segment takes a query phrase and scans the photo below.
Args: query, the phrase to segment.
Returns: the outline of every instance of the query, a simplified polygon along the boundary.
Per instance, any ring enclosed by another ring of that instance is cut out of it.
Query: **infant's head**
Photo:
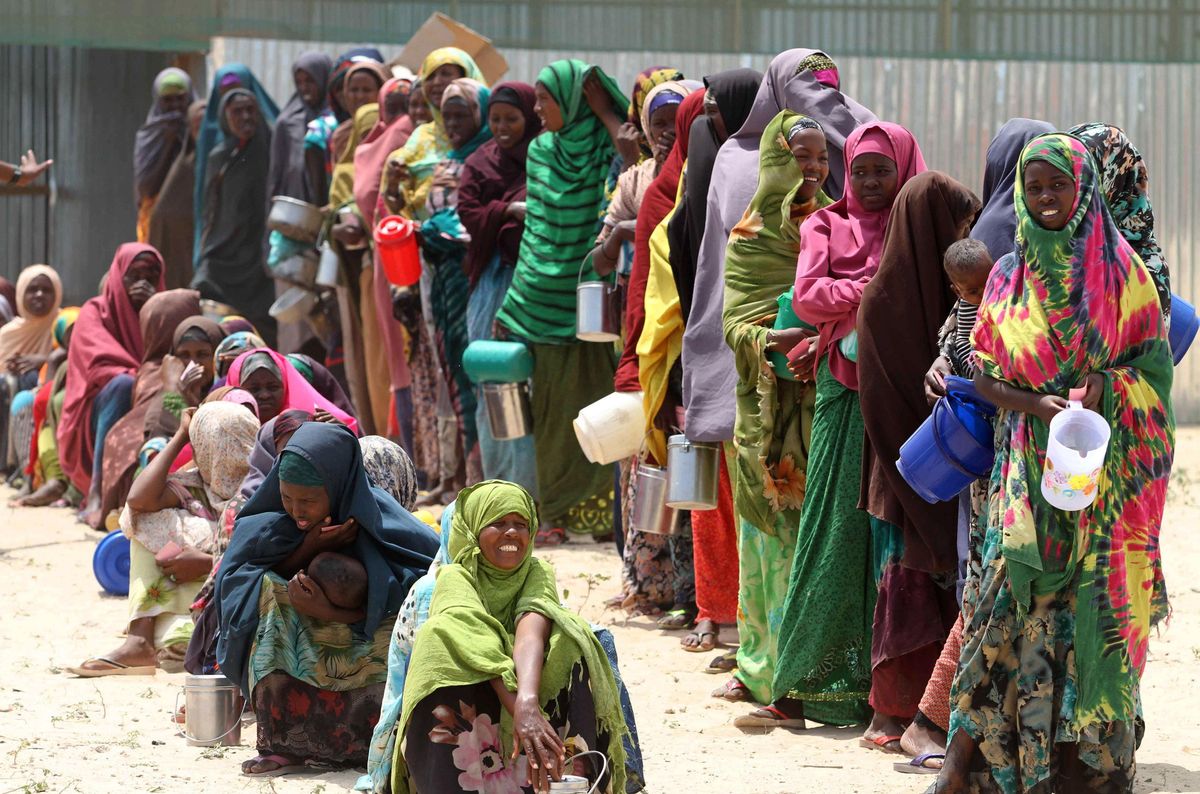
[[[365,567],[356,559],[347,555],[333,552],[321,552],[307,566],[307,573],[318,585],[332,604],[340,609],[361,609],[366,600],[368,579]]]
[[[993,261],[985,244],[977,239],[967,238],[954,243],[945,251],[943,263],[945,271],[957,296],[967,303],[977,306],[982,302],[984,290],[993,265]]]

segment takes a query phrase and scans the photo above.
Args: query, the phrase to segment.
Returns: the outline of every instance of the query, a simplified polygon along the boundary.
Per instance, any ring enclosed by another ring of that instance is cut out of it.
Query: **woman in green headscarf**
[[[531,496],[521,486],[501,481],[487,481],[460,492],[450,527],[449,554],[454,563],[440,568],[428,620],[417,633],[405,685],[399,728],[405,742],[397,744],[391,781],[394,794],[432,794],[454,790],[517,791],[529,781],[539,793],[565,771],[595,779],[602,771],[594,756],[586,756],[569,769],[564,759],[583,751],[594,750],[608,757],[608,778],[600,783],[600,791],[625,792],[624,737],[627,729],[620,710],[616,683],[602,648],[585,620],[560,606],[553,567],[532,556],[537,513]]]
[[[546,130],[530,143],[527,158],[527,193],[525,223],[513,280],[496,319],[516,338],[530,342],[535,364],[532,404],[541,512],[549,528],[601,534],[611,533],[612,469],[585,460],[570,425],[580,409],[612,392],[616,352],[609,344],[579,343],[575,337],[575,289],[578,278],[597,279],[596,273],[583,261],[591,249],[606,205],[605,184],[627,100],[604,71],[578,60],[558,60],[537,75],[535,108]]]

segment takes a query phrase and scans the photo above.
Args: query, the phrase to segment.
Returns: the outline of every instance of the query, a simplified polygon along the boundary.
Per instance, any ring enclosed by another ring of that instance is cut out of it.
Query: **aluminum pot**
[[[329,242],[323,242],[320,247],[319,262],[314,281],[316,287],[329,289],[336,289],[341,283],[341,275],[340,258]]]
[[[716,509],[718,502],[719,458],[721,452],[719,443],[689,441],[685,435],[679,434],[668,437],[668,470],[670,474],[667,498],[667,504],[675,509],[702,511]]]
[[[241,718],[244,706],[244,700],[237,686],[222,674],[202,675],[188,675],[185,679],[183,690],[186,706],[186,720],[183,734],[189,746],[236,746],[240,744]]]
[[[201,312],[203,316],[218,323],[225,318],[239,313],[237,309],[230,305],[209,299],[200,299]]]
[[[619,287],[602,281],[591,281],[577,284],[577,300],[576,337],[582,341],[593,342],[614,342],[620,338],[621,313]]]
[[[286,196],[274,196],[267,221],[267,227],[293,240],[310,243],[316,243],[325,219],[320,208],[306,202]]]
[[[300,286],[291,286],[272,304],[269,310],[270,315],[278,321],[285,323],[297,322],[306,318],[318,304],[318,296],[313,292]]]
[[[679,530],[678,511],[667,505],[668,469],[640,462],[636,474],[636,487],[631,522],[633,529],[646,533],[665,535],[673,535]]]
[[[319,257],[316,251],[309,250],[288,258],[278,263],[272,272],[274,278],[294,284],[309,288],[313,286],[319,265]]]
[[[529,435],[532,431],[532,415],[528,382],[508,383],[493,382],[481,384],[481,393],[487,412],[489,428],[494,439],[499,441],[512,440]]]

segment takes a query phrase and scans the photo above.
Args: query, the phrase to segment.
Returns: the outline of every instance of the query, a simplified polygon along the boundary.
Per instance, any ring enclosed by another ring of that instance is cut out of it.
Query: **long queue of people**
[[[1169,272],[1156,239],[1145,160],[1119,127],[1091,121],[1061,132],[1046,122],[1014,118],[997,131],[983,165],[983,197],[926,164],[915,135],[845,95],[836,63],[821,50],[786,50],[763,73],[739,68],[692,80],[669,66],[643,70],[628,99],[598,65],[556,60],[528,83],[488,84],[469,54],[444,47],[411,73],[369,49],[302,56],[293,67],[296,92],[281,112],[244,66],[219,69],[206,108],[181,70],[164,70],[134,152],[140,240],[120,247],[97,298],[61,311],[58,275],[43,265],[24,270],[6,302],[19,316],[0,329],[5,375],[7,464],[27,488],[22,504],[73,503],[91,526],[118,525],[131,537],[130,620],[125,644],[74,669],[81,676],[125,674],[169,666],[223,673],[242,687],[258,716],[258,756],[243,766],[246,775],[282,774],[315,762],[368,767],[361,787],[381,791],[544,789],[566,771],[607,778],[602,791],[642,789],[637,731],[610,635],[559,606],[552,572],[531,550],[588,534],[617,546],[623,586],[608,605],[682,633],[681,651],[713,654],[714,697],[750,704],[734,724],[750,729],[863,725],[863,750],[907,756],[897,770],[939,774],[938,791],[1131,790],[1143,721],[1139,689],[1150,631],[1169,612],[1158,541],[1174,444]],[[919,497],[894,463],[955,375],[994,406],[995,467],[950,503]],[[666,465],[669,434],[721,447],[716,509],[685,512],[674,535],[634,530],[640,467]],[[1080,513],[1055,509],[1040,495],[1049,424],[1071,398],[1103,416],[1112,433],[1094,504]],[[337,287],[316,288],[303,324],[274,324],[277,265],[311,246],[266,228],[275,195],[324,208],[323,249],[338,260]],[[532,353],[531,437],[495,439],[462,357],[478,340],[521,342]],[[644,406],[643,451],[612,466],[590,462],[571,425],[578,412],[613,392],[635,393]],[[615,275],[624,304],[620,342],[576,339],[576,283]],[[396,215],[420,231],[420,281],[391,284],[373,230]],[[448,502],[438,534],[410,511]],[[579,750],[599,750],[609,771],[565,758]],[[737,649],[719,648],[721,626],[736,626]]]

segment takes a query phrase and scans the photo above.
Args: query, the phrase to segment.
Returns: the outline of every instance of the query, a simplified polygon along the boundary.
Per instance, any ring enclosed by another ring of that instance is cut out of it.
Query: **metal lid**
[[[675,447],[690,447],[718,449],[720,442],[705,442],[689,440],[684,434],[669,435],[667,444],[668,448]]]
[[[185,676],[185,687],[200,688],[236,688],[235,684],[222,674],[199,675],[189,674]]]

